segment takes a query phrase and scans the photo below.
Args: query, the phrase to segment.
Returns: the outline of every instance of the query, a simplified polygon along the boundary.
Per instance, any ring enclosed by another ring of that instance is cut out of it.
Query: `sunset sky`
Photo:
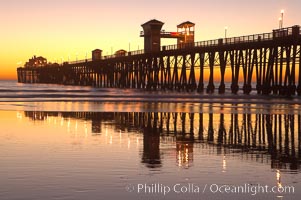
[[[46,57],[48,61],[57,62],[80,59],[90,58],[92,49],[101,48],[105,55],[120,49],[133,50],[143,49],[143,38],[138,37],[141,30],[141,24],[151,19],[156,19],[165,23],[163,29],[167,31],[176,31],[176,25],[188,20],[196,24],[196,33],[195,40],[199,41],[220,38],[224,36],[224,26],[228,27],[227,37],[269,32],[278,27],[278,21],[282,8],[284,12],[284,26],[301,25],[301,0],[295,0],[188,0],[182,1],[176,0],[69,0],[6,0],[0,2],[0,38],[1,42],[0,57],[0,79],[16,79],[16,68],[23,65],[28,59],[34,55]],[[166,39],[161,41],[163,45],[177,43],[171,39]]]

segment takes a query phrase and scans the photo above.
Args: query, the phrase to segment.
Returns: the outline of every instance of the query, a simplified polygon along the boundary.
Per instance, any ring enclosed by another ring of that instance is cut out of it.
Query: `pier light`
[[[225,38],[227,38],[227,32],[228,28],[229,27],[225,26]]]
[[[284,10],[283,9],[280,11],[281,15],[281,28],[283,28],[284,20]]]

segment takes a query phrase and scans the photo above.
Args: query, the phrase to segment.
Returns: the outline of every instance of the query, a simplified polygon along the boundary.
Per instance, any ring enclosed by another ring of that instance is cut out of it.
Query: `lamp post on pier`
[[[281,28],[283,28],[284,20],[284,10],[282,8],[281,13]]]
[[[282,18],[280,16],[279,19],[279,29],[281,29]]]
[[[227,38],[227,32],[228,28],[229,27],[225,26],[225,38]]]

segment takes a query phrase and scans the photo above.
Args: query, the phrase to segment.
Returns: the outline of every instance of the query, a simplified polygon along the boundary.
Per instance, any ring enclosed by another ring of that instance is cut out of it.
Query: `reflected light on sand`
[[[138,145],[136,145],[138,149],[139,145],[139,137],[136,137],[136,143]]]
[[[76,119],[75,126],[75,130],[77,133],[78,129],[78,123]]]
[[[70,131],[71,121],[69,117],[67,124],[67,132],[70,133],[71,129]]]
[[[188,145],[190,144],[184,144],[178,143],[177,145],[176,143],[178,151],[176,152],[178,153],[177,158],[178,166],[181,167],[189,168],[189,167],[192,162],[192,155],[193,157],[192,152],[193,152],[191,148],[193,147]],[[191,152],[189,151],[190,149],[191,151]]]
[[[18,119],[22,120],[23,118],[23,117],[22,113],[18,111],[17,114],[17,119]]]
[[[182,162],[181,155],[181,151],[179,149],[178,154],[178,166],[181,167],[182,167]]]
[[[61,119],[60,125],[63,126],[64,124],[64,118],[62,116]]]
[[[128,139],[128,149],[130,149],[131,143],[129,136]]]
[[[88,131],[87,122],[85,120],[84,125],[84,132],[85,130],[84,134],[85,132],[85,137],[89,136],[88,135]]]
[[[278,189],[283,188],[281,180],[281,175],[280,170],[277,169],[276,174],[277,185]],[[277,198],[281,199],[285,196],[280,195],[277,195]]]
[[[281,177],[281,175],[280,170],[277,170],[276,172],[276,176],[277,184],[278,188],[282,188]]]
[[[222,170],[223,168],[222,172],[226,172],[227,164],[226,160],[226,156],[223,156],[223,165]]]
[[[114,136],[110,135],[110,139],[109,144],[113,144],[113,137]]]
[[[119,142],[121,145],[122,141],[122,134],[120,129],[119,134]]]

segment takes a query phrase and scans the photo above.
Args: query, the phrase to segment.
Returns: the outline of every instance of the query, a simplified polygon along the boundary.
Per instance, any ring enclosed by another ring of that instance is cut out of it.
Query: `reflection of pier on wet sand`
[[[149,167],[160,167],[162,163],[160,144],[167,143],[171,140],[176,141],[177,161],[179,165],[188,166],[193,160],[193,148],[199,148],[203,145],[209,145],[216,149],[217,154],[222,154],[223,149],[228,153],[240,153],[244,155],[252,155],[244,157],[253,160],[260,161],[259,157],[266,157],[265,160],[270,160],[272,168],[296,170],[300,170],[301,145],[300,141],[301,133],[301,115],[289,114],[228,113],[226,114],[222,113],[216,114],[212,113],[206,114],[202,113],[154,112],[145,113],[141,112],[108,113],[92,112],[41,112],[25,111],[25,116],[35,120],[46,120],[49,116],[60,117],[66,119],[70,118],[81,119],[87,121],[92,121],[92,134],[101,134],[105,125],[109,124],[115,127],[116,131],[137,132],[143,133],[143,150],[142,161]]]

